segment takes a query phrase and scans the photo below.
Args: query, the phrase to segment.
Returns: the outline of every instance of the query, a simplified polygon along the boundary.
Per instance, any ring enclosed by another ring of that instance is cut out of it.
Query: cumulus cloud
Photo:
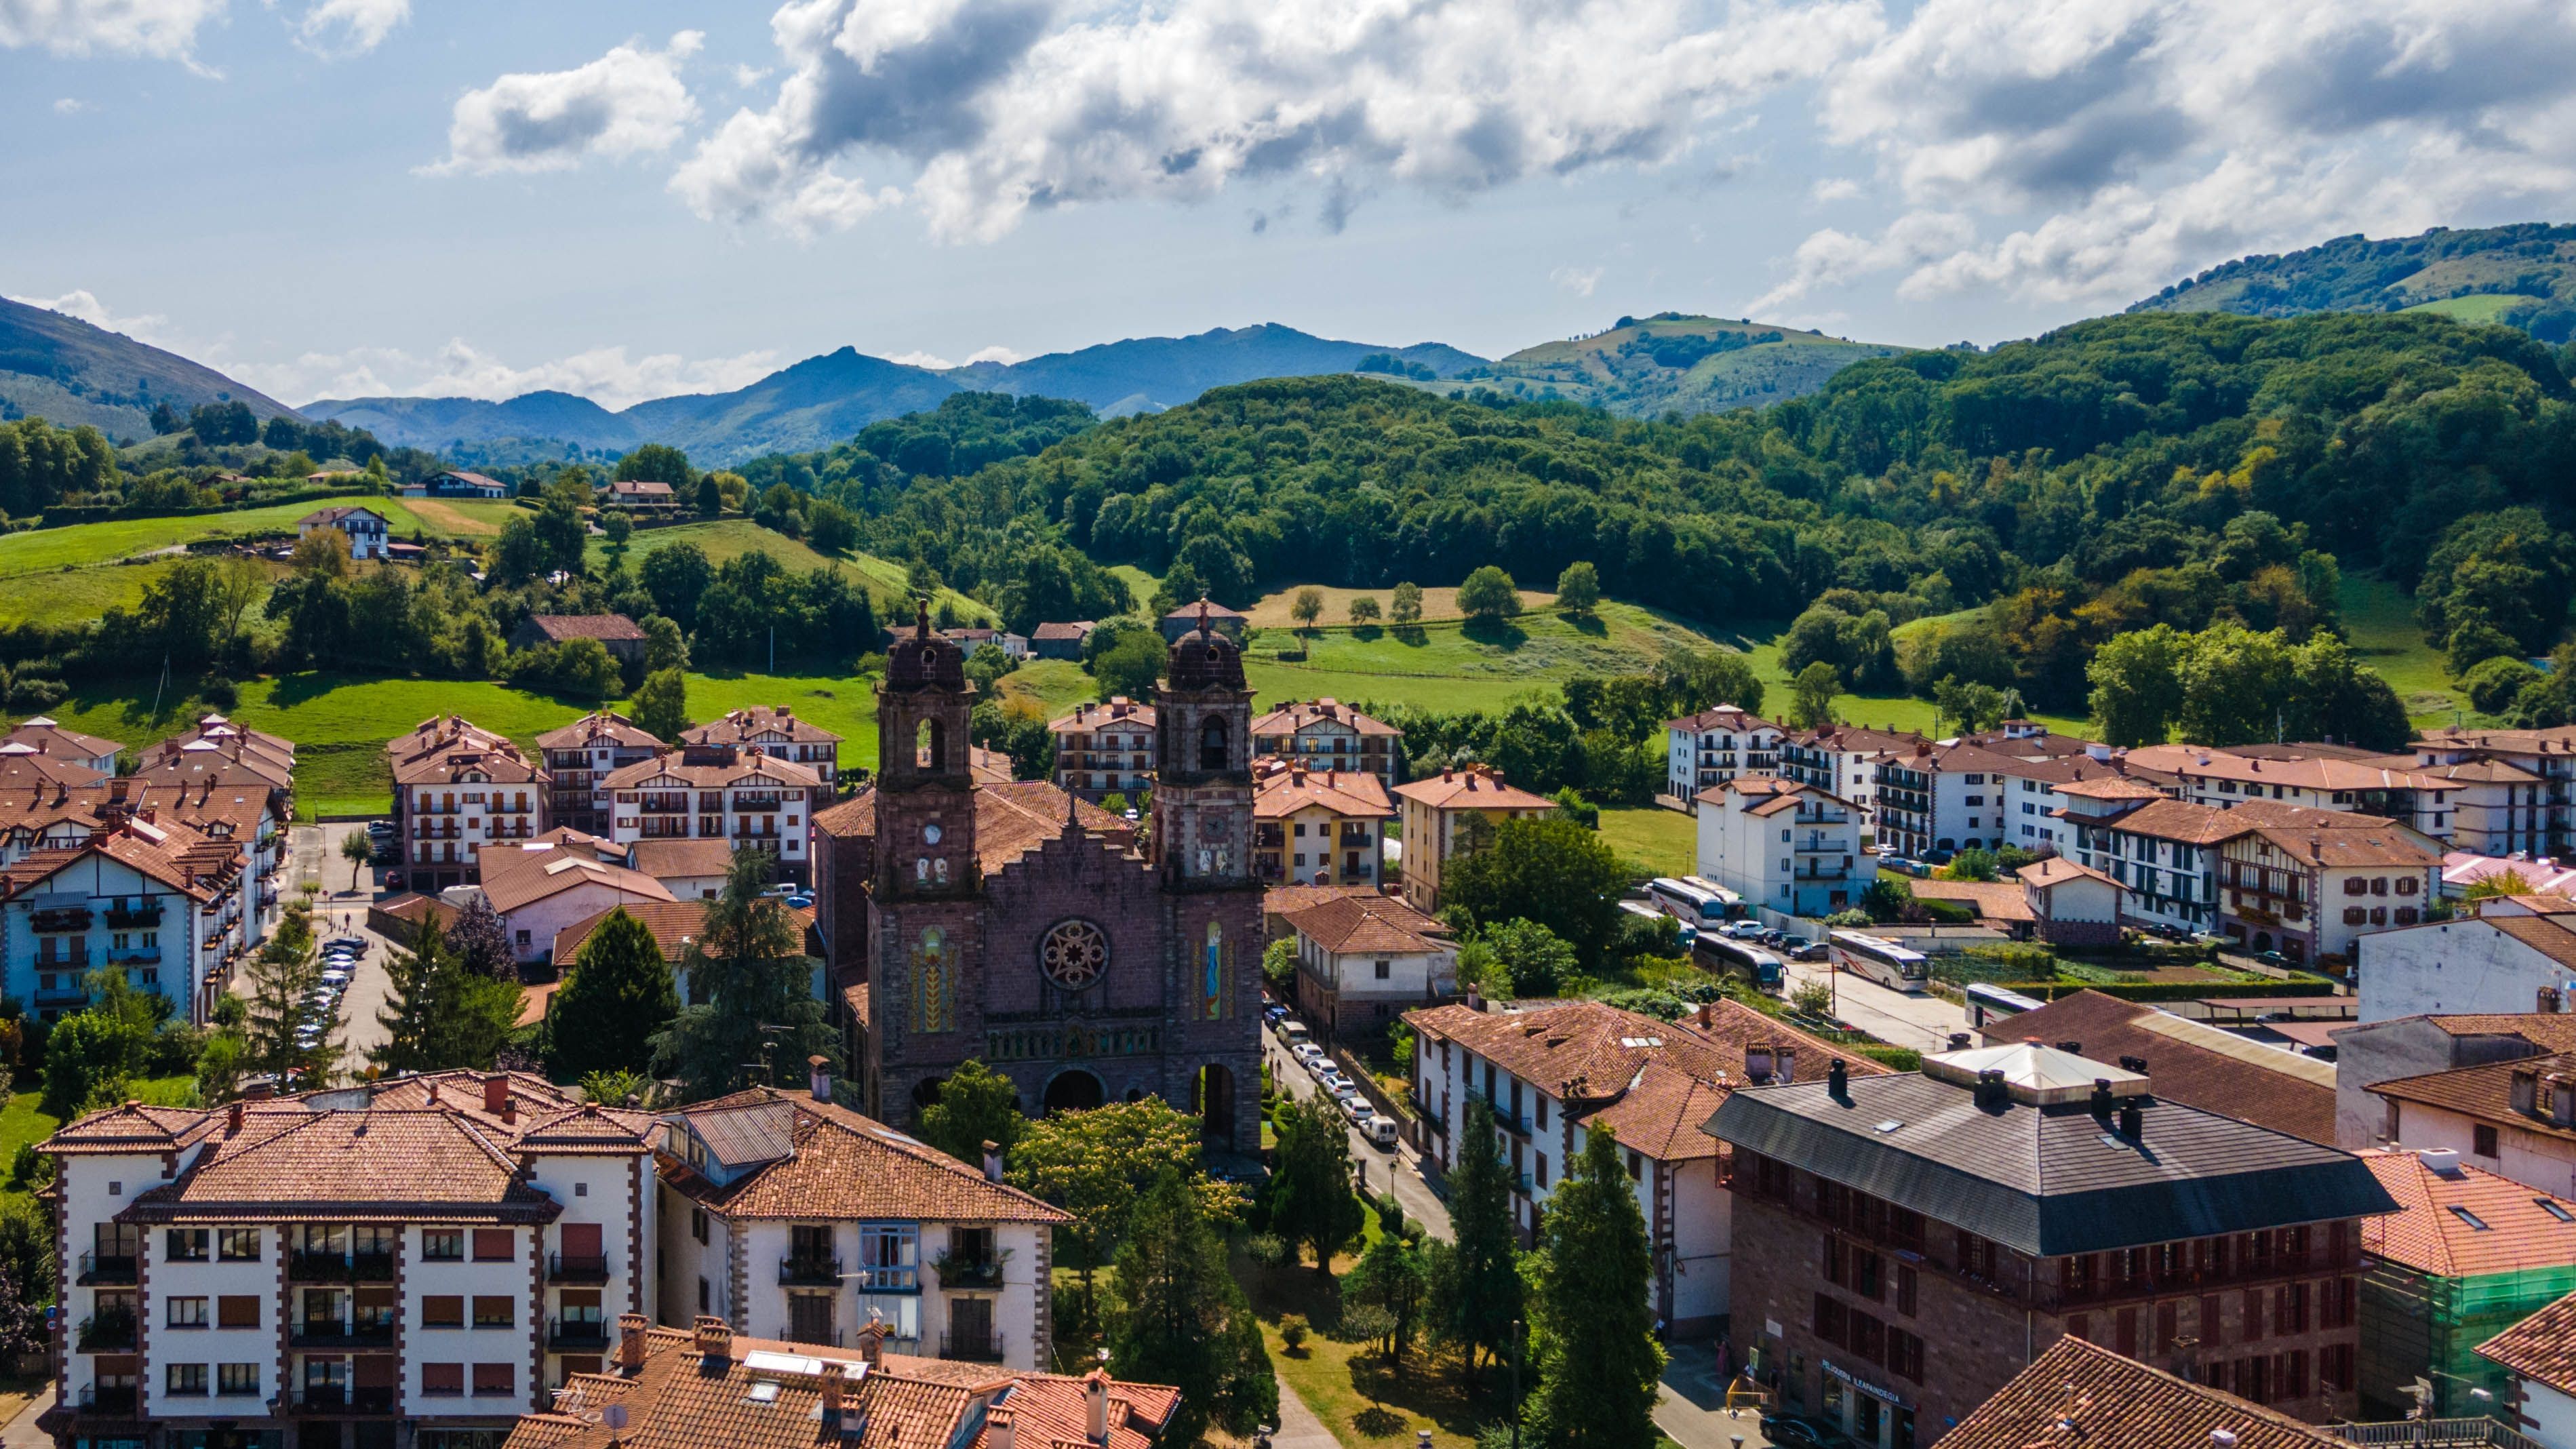
[[[965,360],[967,365],[990,362],[1007,366],[1026,360],[1028,354],[1007,346],[997,344],[984,347],[969,355]]]
[[[112,332],[122,333],[142,341],[153,342],[163,337],[168,318],[162,314],[114,315],[96,295],[87,289],[78,289],[55,297],[9,296],[7,300],[56,312]]]
[[[1578,268],[1562,264],[1551,271],[1550,278],[1552,283],[1580,297],[1591,297],[1605,272],[1601,267]]]
[[[690,360],[672,352],[630,357],[625,346],[606,347],[528,366],[516,365],[457,338],[431,356],[391,348],[360,348],[338,353],[310,352],[286,362],[230,362],[224,370],[270,395],[300,403],[317,399],[392,395],[478,398],[497,401],[534,391],[555,390],[585,396],[612,410],[660,396],[739,389],[776,369],[777,353],[765,350],[724,357]]]
[[[79,113],[87,108],[84,102],[74,97],[66,97],[55,100],[53,107],[57,114],[70,115]]]
[[[0,0],[0,48],[42,47],[58,55],[125,54],[189,61],[198,30],[222,13],[226,0]]]
[[[1827,140],[1868,157],[1900,218],[1874,239],[1820,229],[1795,249],[1788,278],[1762,300],[1773,304],[1873,272],[1900,272],[1899,295],[1919,298],[1979,289],[2049,304],[2097,304],[2147,293],[2189,271],[2243,252],[2301,246],[2344,232],[2403,233],[2485,212],[2556,213],[2576,202],[2576,12],[2552,0],[2510,0],[2474,7],[2419,0],[2276,0],[2258,7],[2227,0],[1931,0],[1824,76],[1818,114]]]
[[[335,57],[359,54],[377,47],[393,30],[410,19],[410,0],[320,0],[304,13],[296,28],[298,43],[320,55]]]
[[[849,224],[869,211],[908,198],[942,239],[993,239],[1035,209],[1131,198],[1201,201],[1244,179],[1291,178],[1315,184],[1325,229],[1336,228],[1381,180],[1457,200],[1525,178],[1569,175],[1602,166],[1665,164],[1687,153],[1707,120],[1825,68],[1877,36],[1883,24],[1871,0],[1743,0],[1715,12],[1700,0],[1563,0],[1505,6],[1478,0],[1184,0],[1133,9],[1019,0],[789,0],[771,19],[786,76],[768,107],[737,110],[680,167],[671,189],[702,216],[810,230]],[[868,166],[890,168],[900,185],[863,181]]]
[[[894,355],[886,360],[897,364],[937,371],[943,371],[953,369],[957,364],[930,352],[917,350]]]
[[[660,51],[630,40],[585,65],[566,71],[507,74],[455,101],[449,135],[450,155],[426,171],[482,173],[565,169],[594,156],[615,157],[665,151],[676,145],[699,111],[679,73],[682,62],[701,48],[702,32],[682,30]]]

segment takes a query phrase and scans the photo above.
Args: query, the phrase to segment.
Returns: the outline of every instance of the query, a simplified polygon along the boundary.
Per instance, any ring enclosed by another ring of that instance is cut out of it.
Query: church
[[[1211,1146],[1251,1151],[1258,1148],[1261,890],[1252,873],[1251,701],[1237,645],[1204,621],[1170,645],[1156,696],[1156,778],[1149,831],[1140,842],[1134,825],[1043,782],[979,783],[969,759],[969,717],[976,698],[960,646],[931,630],[925,616],[891,648],[878,702],[879,764],[876,778],[852,798],[815,816],[818,917],[840,998],[851,1076],[861,1081],[866,1114],[907,1124],[957,1066],[973,1058],[1014,1079],[1030,1114],[1157,1096],[1201,1116]]]

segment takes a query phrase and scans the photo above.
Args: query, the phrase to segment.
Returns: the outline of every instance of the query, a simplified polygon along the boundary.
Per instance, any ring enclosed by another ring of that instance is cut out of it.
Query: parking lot
[[[371,865],[357,872],[353,888],[351,865],[338,855],[344,835],[367,830],[364,824],[338,822],[292,827],[293,881],[319,881],[324,889],[315,897],[313,926],[317,937],[327,944],[336,938],[353,944],[353,953],[346,968],[347,980],[331,1004],[332,1038],[341,1044],[337,1075],[351,1077],[366,1066],[369,1051],[383,1042],[387,1034],[377,1019],[391,991],[387,963],[392,946],[367,926],[367,910],[375,898],[380,868]],[[232,986],[237,994],[247,994],[247,971],[236,975]]]
[[[1444,1239],[1452,1236],[1446,1209],[1421,1176],[1418,1155],[1400,1140],[1391,1145],[1378,1145],[1354,1123],[1350,1130],[1350,1153],[1355,1169],[1363,1175],[1362,1187],[1372,1196],[1393,1190],[1408,1219],[1421,1222],[1432,1236]],[[1277,1020],[1265,1022],[1264,1053],[1274,1081],[1283,1092],[1303,1099],[1324,1091],[1317,1079],[1293,1054],[1281,1034]]]

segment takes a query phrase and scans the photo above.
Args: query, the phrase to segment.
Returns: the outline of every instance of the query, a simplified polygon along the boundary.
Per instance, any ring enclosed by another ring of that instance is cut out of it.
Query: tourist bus
[[[1785,976],[1781,961],[1777,956],[1751,942],[1738,940],[1711,931],[1701,934],[1695,945],[1695,956],[1700,964],[1712,970],[1729,972],[1746,977],[1761,991],[1776,993],[1782,990]]]
[[[1888,939],[1850,930],[1835,930],[1830,933],[1829,948],[1836,966],[1894,990],[1919,993],[1928,989],[1928,957]]]
[[[1703,931],[1708,931],[1742,914],[1741,900],[1735,893],[1697,879],[1656,878],[1647,887],[1647,897],[1661,912]]]
[[[1982,1029],[1998,1021],[2040,1008],[2046,1003],[1990,983],[1972,983],[1964,988],[1967,1019],[1971,1029]]]

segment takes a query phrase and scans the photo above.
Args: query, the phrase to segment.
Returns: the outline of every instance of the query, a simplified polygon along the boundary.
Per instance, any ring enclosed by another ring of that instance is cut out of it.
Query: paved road
[[[54,1404],[53,1386],[49,1383],[0,1430],[0,1449],[53,1449],[54,1439],[37,1428],[36,1422],[39,1416]]]
[[[1784,962],[1792,989],[1809,982],[1832,985],[1836,996],[1837,1018],[1890,1044],[1923,1050],[1945,1049],[1950,1034],[1969,1030],[1964,1009],[1932,994],[1913,995],[1891,990],[1852,973],[1833,970],[1828,962]]]
[[[1365,1177],[1365,1186],[1372,1196],[1392,1188],[1408,1219],[1421,1222],[1432,1236],[1445,1240],[1453,1235],[1446,1208],[1423,1180],[1417,1152],[1400,1141],[1392,1150],[1369,1143],[1355,1128],[1349,1134],[1351,1159]],[[1265,1027],[1263,1034],[1265,1056],[1275,1082],[1292,1095],[1304,1099],[1321,1091],[1314,1078],[1289,1055],[1274,1031]]]
[[[295,825],[289,840],[293,859],[289,883],[318,880],[326,887],[316,902],[316,936],[357,935],[369,941],[341,1004],[342,1071],[353,1075],[365,1066],[368,1050],[382,1044],[387,1034],[376,1019],[391,989],[386,967],[390,945],[366,926],[367,907],[375,898],[374,882],[379,872],[371,866],[358,872],[358,888],[351,889],[351,866],[338,855],[342,836],[365,830],[362,824]],[[247,971],[233,978],[236,994],[246,994]]]

